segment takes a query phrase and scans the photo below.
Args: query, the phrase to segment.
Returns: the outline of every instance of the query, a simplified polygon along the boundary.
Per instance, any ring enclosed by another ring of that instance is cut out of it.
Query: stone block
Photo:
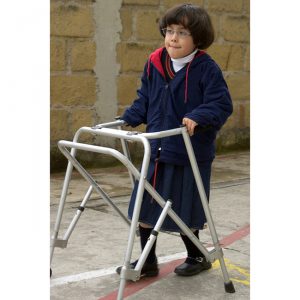
[[[63,110],[58,110],[52,109],[50,112],[50,138],[52,142],[55,141],[55,142],[62,139],[66,139],[70,138],[69,129],[69,124],[68,117],[69,119],[69,114],[67,111]]]
[[[50,29],[51,35],[61,36],[78,37],[89,37],[93,36],[94,32],[94,24],[92,7],[80,7],[75,5],[71,5],[65,6],[51,6],[50,25]]]
[[[95,125],[94,114],[94,112],[90,109],[75,109],[77,110],[73,110],[71,114],[71,133],[74,135],[76,131],[80,128],[84,126],[91,127]]]
[[[147,44],[139,43],[128,43],[122,42],[117,45],[117,60],[121,65],[121,72],[125,72],[132,71],[139,72],[143,71],[146,62],[149,57],[149,56],[156,48],[156,46],[152,44],[151,45]]]
[[[123,0],[123,4],[132,5],[159,5],[160,0]]]
[[[93,3],[97,1],[95,0],[64,0],[65,3],[72,2],[74,2],[84,5],[94,4]],[[60,1],[62,0],[58,0]]]
[[[140,39],[144,40],[163,39],[159,31],[158,20],[159,22],[159,15],[157,11],[154,11],[145,10],[141,11],[137,11],[136,16],[136,36],[140,41]]]
[[[132,35],[132,24],[133,20],[132,11],[131,9],[123,8],[120,11],[120,15],[122,26],[121,39],[124,40],[129,39]]]
[[[220,33],[219,35],[219,21],[220,17],[219,16],[214,14],[210,14],[211,19],[214,30],[215,35],[214,40],[215,41],[217,41],[219,37]]]
[[[239,110],[239,104],[237,103],[233,103],[233,112],[232,114],[227,120],[223,127],[225,129],[231,129],[236,127],[238,122]]]
[[[94,41],[88,41],[90,40],[86,41],[75,41],[72,46],[71,55],[71,60],[72,70],[74,71],[93,70],[95,66],[96,62],[96,46]]]
[[[231,129],[227,130],[224,128],[223,130],[222,128],[217,137],[216,143],[217,145],[217,151],[218,151],[230,148],[234,145],[236,144],[236,134],[234,129]]]
[[[251,109],[250,102],[247,101],[244,106],[245,114],[245,118],[244,123],[245,127],[250,127],[251,113]]]
[[[210,47],[208,48],[207,53],[213,58],[223,71],[227,69],[229,57],[230,49],[230,45],[219,44],[215,44],[215,43]]]
[[[250,30],[249,19],[248,17],[240,16],[227,16],[222,20],[221,27],[221,33],[223,37],[226,41],[239,42],[249,42],[250,38]]]
[[[146,132],[146,125],[144,124],[142,124],[138,126],[133,129],[132,130],[140,132]]]
[[[244,0],[244,8],[243,8],[246,14],[250,14],[250,0]]]
[[[208,3],[208,10],[211,11],[216,11],[235,12],[241,12],[243,8],[243,0],[229,0],[231,1],[225,0],[209,0]]]
[[[232,45],[230,51],[228,65],[227,70],[230,71],[243,71],[244,67],[244,49],[242,45]]]
[[[69,4],[77,3],[83,5],[89,5],[95,2],[97,0],[50,0],[51,2],[55,2]]]
[[[117,112],[117,116],[122,116],[124,113],[126,109],[129,105],[124,106],[120,106],[119,104]]]
[[[248,127],[244,127],[246,128],[238,129],[236,132],[236,142],[234,146],[234,148],[242,150],[242,149],[246,149],[249,150],[250,148],[250,128]]]
[[[250,46],[247,46],[245,57],[245,71],[250,71]]]
[[[61,39],[51,38],[50,41],[50,70],[53,71],[61,71],[65,70],[66,64],[66,44],[65,40]]]
[[[236,73],[238,74],[229,75],[226,79],[229,89],[233,101],[238,100],[249,100],[250,98],[250,78],[249,74],[245,73]]]
[[[117,78],[117,95],[118,103],[121,105],[130,105],[137,97],[136,91],[137,89],[137,76],[131,75],[122,75]]]
[[[244,128],[245,126],[245,101],[240,101],[239,106],[238,104],[239,113],[238,126],[238,128]]]
[[[178,5],[184,3],[183,1],[173,0],[164,0],[164,5],[165,9],[168,9],[176,5]],[[197,6],[203,7],[204,3],[204,0],[193,0],[195,1],[191,1],[187,2],[190,3],[194,5],[199,5]]]
[[[68,106],[77,105],[94,105],[96,98],[96,81],[95,77],[91,76],[65,76],[51,76],[50,81],[50,91],[51,103],[52,105],[59,104]]]

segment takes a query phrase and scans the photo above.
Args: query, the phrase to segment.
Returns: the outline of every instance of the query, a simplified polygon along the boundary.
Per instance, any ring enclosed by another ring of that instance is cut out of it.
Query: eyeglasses
[[[181,38],[186,38],[191,35],[191,33],[185,30],[179,30],[179,31],[167,28],[163,28],[165,29],[162,29],[163,34],[166,36],[173,36],[175,32],[176,34],[177,32],[178,37]]]

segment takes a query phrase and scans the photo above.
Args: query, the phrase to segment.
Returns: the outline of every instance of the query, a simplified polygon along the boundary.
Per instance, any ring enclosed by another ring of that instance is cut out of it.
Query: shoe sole
[[[153,277],[158,276],[159,272],[159,270],[155,270],[151,271],[147,271],[143,273],[141,273],[140,278],[149,277]],[[117,269],[116,272],[116,273],[120,275],[121,269]]]
[[[153,277],[158,276],[159,272],[158,270],[154,271],[148,271],[144,273],[143,272],[140,276],[141,278],[144,277],[142,278],[147,277]]]
[[[182,273],[179,271],[174,270],[174,274],[175,273],[179,276],[193,276],[198,274],[204,271],[208,270],[212,268],[212,266],[208,266],[210,267],[203,268],[200,270],[196,270],[193,272],[188,273],[182,272]]]

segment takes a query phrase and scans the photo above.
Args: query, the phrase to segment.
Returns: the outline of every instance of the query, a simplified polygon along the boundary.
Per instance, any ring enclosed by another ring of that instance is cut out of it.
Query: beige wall
[[[112,120],[114,116],[122,113],[126,107],[134,100],[139,83],[139,79],[145,62],[150,52],[156,48],[161,46],[163,41],[157,29],[158,19],[166,9],[183,1],[165,0],[116,0],[112,1],[98,0],[87,0],[59,1],[51,0],[51,162],[53,169],[61,165],[61,157],[56,146],[58,139],[72,139],[76,130],[82,126],[88,126]],[[234,113],[221,131],[217,141],[218,149],[244,148],[249,146],[250,118],[250,92],[249,59],[250,55],[249,46],[250,35],[249,24],[249,0],[200,0],[188,2],[200,5],[208,10],[212,18],[216,33],[216,39],[213,45],[208,49],[208,53],[215,59],[222,69],[230,90],[234,104]],[[86,155],[82,158],[88,161],[92,161],[94,157]],[[113,147],[118,146],[113,142],[106,140],[105,143]],[[85,136],[82,140],[95,141],[93,137]]]

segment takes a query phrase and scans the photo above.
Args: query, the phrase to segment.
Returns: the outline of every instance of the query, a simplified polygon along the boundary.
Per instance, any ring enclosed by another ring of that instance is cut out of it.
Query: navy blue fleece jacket
[[[145,66],[142,78],[142,83],[141,87],[137,92],[138,97],[133,103],[125,112],[121,118],[134,128],[143,123],[147,125],[146,132],[154,132],[181,127],[183,117],[189,118],[197,122],[200,128],[208,128],[204,131],[198,132],[191,137],[191,141],[193,146],[196,158],[198,162],[211,160],[215,157],[215,142],[217,131],[221,128],[233,111],[232,103],[228,88],[221,71],[219,67],[209,55],[202,51],[198,51],[192,61],[176,73],[175,77],[168,83],[165,77],[162,65],[161,58],[164,48],[160,48],[151,54]],[[190,164],[188,158],[183,139],[181,135],[158,139],[150,140],[151,148],[151,159],[155,158],[158,148],[161,146],[160,161],[180,165]]]

